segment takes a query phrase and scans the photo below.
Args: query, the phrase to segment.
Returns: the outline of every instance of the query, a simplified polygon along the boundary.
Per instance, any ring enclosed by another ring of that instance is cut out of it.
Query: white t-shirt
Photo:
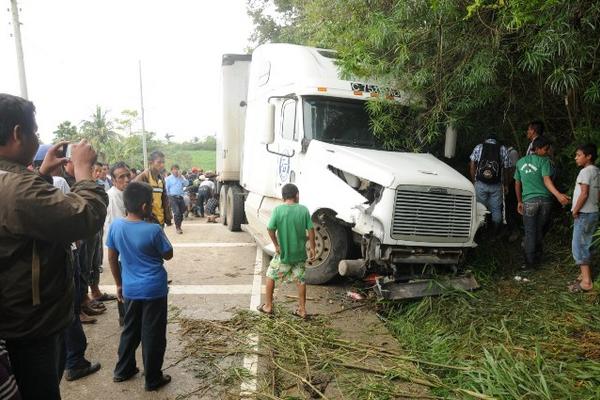
[[[57,176],[53,176],[53,186],[57,187],[64,194],[70,193],[70,187],[65,179],[61,177]]]
[[[104,231],[107,232],[109,228],[113,221],[119,218],[126,218],[126,210],[124,204],[123,196],[123,192],[113,186],[107,192],[109,203],[107,209],[107,214],[105,222],[105,227]]]
[[[212,192],[216,191],[215,190],[215,183],[210,180],[207,179],[207,180],[202,181],[201,185],[200,183],[200,187],[207,186],[211,189]]]
[[[593,164],[582,169],[579,173],[577,177],[572,203],[573,204],[572,209],[574,208],[581,193],[581,184],[589,185],[589,194],[587,199],[580,211],[584,213],[591,213],[599,211],[598,204],[598,198],[600,190],[600,169]]]

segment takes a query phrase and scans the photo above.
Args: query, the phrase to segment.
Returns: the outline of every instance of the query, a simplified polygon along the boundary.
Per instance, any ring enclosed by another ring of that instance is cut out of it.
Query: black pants
[[[154,386],[162,378],[162,368],[166,344],[167,306],[167,296],[151,300],[131,300],[125,299],[125,318],[118,351],[118,360],[114,373],[114,377],[126,377],[132,374],[136,367],[135,352],[141,340],[146,386]]]
[[[59,387],[65,366],[65,353],[63,331],[46,337],[31,339],[10,339],[5,341],[13,371],[23,400],[55,400],[61,398]]]
[[[171,209],[173,213],[175,225],[176,228],[180,228],[183,220],[183,215],[186,211],[186,206],[183,197],[179,196],[168,196]]]
[[[205,186],[199,188],[197,196],[197,205],[200,216],[204,217],[204,207],[205,203],[209,198],[211,193],[210,188],[209,188]]]
[[[66,369],[83,368],[90,365],[90,362],[85,359],[85,353],[87,346],[87,339],[79,318],[81,307],[81,284],[79,259],[80,255],[79,250],[74,250],[74,257],[75,261],[74,266],[74,282],[75,286],[74,307],[74,317],[71,323],[65,331],[66,361]]]

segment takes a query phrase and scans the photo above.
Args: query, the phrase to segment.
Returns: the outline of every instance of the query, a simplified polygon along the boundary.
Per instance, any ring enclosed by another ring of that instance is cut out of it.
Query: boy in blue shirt
[[[133,182],[128,185],[123,194],[127,217],[115,220],[111,226],[107,237],[108,259],[117,288],[118,301],[125,304],[124,326],[121,335],[118,353],[119,358],[115,368],[113,382],[124,382],[140,372],[136,365],[135,352],[141,340],[145,373],[145,390],[150,391],[155,390],[171,382],[171,377],[162,373],[162,368],[166,344],[167,306],[167,274],[162,261],[173,258],[173,248],[159,225],[143,221],[151,216],[152,211],[153,191],[149,184],[141,182]],[[119,256],[121,261],[122,271],[119,267]]]

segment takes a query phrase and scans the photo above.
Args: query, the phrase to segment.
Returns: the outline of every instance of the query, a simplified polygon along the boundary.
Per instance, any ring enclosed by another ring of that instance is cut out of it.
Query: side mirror
[[[276,106],[273,104],[267,104],[265,119],[265,123],[263,135],[263,144],[270,144],[274,142],[275,130],[275,114]]]
[[[457,133],[455,129],[452,125],[448,125],[446,129],[445,138],[445,143],[444,156],[447,158],[454,158],[456,151],[457,137]]]

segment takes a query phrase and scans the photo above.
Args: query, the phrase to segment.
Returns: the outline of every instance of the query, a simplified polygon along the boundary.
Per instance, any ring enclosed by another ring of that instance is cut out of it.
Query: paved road
[[[256,292],[260,293],[260,265],[256,269],[257,249],[250,236],[245,232],[232,233],[220,224],[207,224],[201,219],[184,220],[184,235],[177,235],[172,227],[165,229],[174,247],[174,258],[165,264],[171,280],[169,300],[170,316],[180,312],[182,316],[200,319],[228,319],[237,309],[246,309],[258,301]],[[146,393],[143,388],[144,381],[140,375],[128,382],[118,384],[112,383],[112,373],[117,357],[117,349],[120,332],[115,302],[109,302],[107,312],[99,317],[97,324],[84,327],[89,341],[87,356],[90,360],[102,362],[102,368],[98,373],[75,382],[63,382],[61,388],[64,400],[109,398],[111,400],[130,399],[172,399],[192,391],[202,383],[181,364],[169,367],[181,358],[181,344],[176,321],[170,321],[168,327],[168,341],[165,362],[166,372],[173,377],[173,382],[158,392]],[[114,293],[114,284],[108,266],[105,261],[104,272],[101,276],[101,286],[105,291]],[[139,367],[143,370],[140,351],[137,358]],[[252,299],[253,286],[256,295]]]
[[[107,303],[108,312],[98,317],[98,324],[85,326],[89,344],[87,354],[88,359],[102,363],[102,368],[98,373],[74,382],[63,381],[61,388],[64,400],[93,399],[125,400],[146,399],[172,399],[189,394],[206,383],[194,376],[193,369],[186,369],[186,362],[177,363],[183,358],[182,344],[176,315],[196,319],[227,320],[239,309],[255,309],[259,303],[265,266],[261,259],[262,251],[258,251],[250,235],[244,232],[232,233],[220,224],[207,224],[201,218],[184,221],[184,235],[177,235],[171,226],[165,230],[174,247],[174,258],[166,263],[170,280],[169,308],[170,321],[168,325],[167,349],[164,365],[167,373],[173,377],[173,382],[157,392],[146,393],[143,388],[144,382],[141,374],[130,381],[118,384],[112,382],[112,373],[117,357],[117,350],[120,332],[115,301]],[[351,288],[349,282],[339,282],[326,286],[308,286],[308,312],[329,316],[330,323],[347,339],[363,341],[380,346],[394,346],[394,341],[372,311],[365,308],[352,309],[344,293]],[[275,290],[275,300],[292,311],[296,303],[285,296],[295,294],[295,285],[287,285]],[[101,287],[105,291],[114,293],[114,283],[106,263],[101,278]],[[248,355],[243,361],[243,366],[253,371],[259,361]],[[251,391],[255,390],[251,382],[243,385],[242,390]],[[140,348],[137,358],[139,367],[143,370]],[[207,393],[203,399],[217,399],[215,394]],[[193,395],[184,398],[198,398]]]

